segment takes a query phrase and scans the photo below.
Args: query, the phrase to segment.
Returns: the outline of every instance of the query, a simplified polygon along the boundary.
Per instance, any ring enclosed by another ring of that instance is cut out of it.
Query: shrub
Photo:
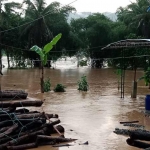
[[[50,90],[51,85],[49,77],[48,79],[44,81],[44,92],[49,92]]]
[[[54,89],[55,92],[65,92],[65,88],[67,88],[61,84],[57,84],[55,88]]]
[[[81,91],[79,90],[84,91],[88,91],[89,86],[87,82],[86,75],[85,77],[84,74],[78,82],[78,90]]]
[[[82,60],[79,62],[80,66],[87,66],[87,60]]]

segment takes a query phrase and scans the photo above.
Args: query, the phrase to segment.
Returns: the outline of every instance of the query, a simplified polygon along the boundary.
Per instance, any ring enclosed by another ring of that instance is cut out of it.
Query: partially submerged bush
[[[48,79],[44,81],[44,92],[49,92],[50,90],[51,85],[49,77]]]
[[[87,60],[82,60],[79,62],[80,66],[87,66]]]
[[[83,75],[79,81],[78,82],[78,90],[81,91],[88,91],[89,86],[87,82],[86,76]]]
[[[54,89],[55,92],[65,92],[65,88],[67,88],[61,84],[57,84],[55,88]]]

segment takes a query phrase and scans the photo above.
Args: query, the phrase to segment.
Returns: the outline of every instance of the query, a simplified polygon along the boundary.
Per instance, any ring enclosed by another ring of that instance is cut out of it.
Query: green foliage
[[[51,87],[51,83],[49,78],[45,80],[44,83],[44,92],[48,92],[52,89],[50,89]]]
[[[117,69],[116,68],[115,73],[119,78],[121,76],[122,72],[122,70],[121,69]]]
[[[55,88],[54,87],[54,92],[65,92],[65,88],[67,88],[61,84],[57,84]]]
[[[79,60],[79,65],[82,66],[87,66],[87,60],[81,60],[80,62]]]
[[[88,91],[89,87],[86,77],[86,76],[83,75],[79,81],[78,82],[78,90],[81,91]]]
[[[142,76],[142,77],[138,79],[138,81],[144,79],[146,87],[147,86],[150,84],[150,67],[148,67],[148,69],[144,72],[144,76]]]
[[[48,51],[49,53],[51,49],[52,51],[52,49],[60,39],[62,35],[61,33],[59,34],[53,38],[51,42],[45,45],[43,49],[42,49],[36,45],[31,48],[32,51],[34,51],[39,55],[40,55],[41,60],[43,65],[46,65],[47,61],[47,57]]]
[[[61,7],[61,4],[58,2],[53,2],[47,5],[45,0],[24,0],[22,5],[18,3],[7,3],[3,0],[2,1],[1,21],[0,24],[1,30],[8,30],[15,27],[15,29],[8,32],[3,32],[1,38],[1,42],[5,45],[10,45],[10,47],[0,45],[2,50],[3,48],[8,58],[14,57],[14,67],[26,67],[22,62],[29,58],[33,60],[40,58],[45,65],[48,60],[56,60],[62,56],[62,50],[66,49],[65,56],[75,56],[77,51],[81,50],[82,51],[88,50],[87,54],[93,59],[96,58],[101,60],[99,61],[95,61],[95,67],[100,66],[99,64],[105,61],[111,66],[117,67],[121,67],[121,59],[112,60],[102,59],[107,58],[121,57],[120,50],[111,50],[101,51],[101,46],[103,47],[111,42],[115,42],[119,40],[129,39],[134,38],[150,38],[150,12],[146,11],[149,4],[147,0],[137,0],[133,3],[124,8],[122,7],[118,8],[117,13],[118,19],[115,23],[101,13],[94,13],[86,18],[72,19],[70,23],[67,22],[67,17],[70,12],[75,11],[75,8],[69,6]],[[146,57],[125,59],[125,68],[132,68],[138,67],[147,68],[150,63],[150,57]],[[142,48],[136,48],[134,49],[125,49],[125,53],[126,57],[130,56],[141,55],[149,55],[150,53],[149,49],[140,50]],[[49,43],[48,43],[53,37],[53,35],[57,35],[58,33],[62,33],[63,37],[56,47],[51,53],[51,55],[48,55],[49,51],[58,41],[58,39],[54,39]],[[33,48],[36,53],[29,51],[24,50],[29,49],[32,45],[38,45]],[[23,57],[21,59],[21,63],[17,62],[18,56]],[[22,49],[17,49],[11,48],[11,46],[20,48]],[[26,9],[17,11],[17,9],[21,9],[20,5],[21,7]],[[25,23],[25,26],[21,26],[20,28],[16,28]],[[34,21],[38,18],[42,18],[40,20]],[[32,22],[29,24],[26,22]],[[24,7],[25,3],[26,7]],[[53,12],[55,13],[48,13]]]
[[[150,36],[150,31],[149,33],[150,27],[150,13],[146,11],[148,10],[147,9],[149,5],[149,4],[148,0],[136,0],[136,2],[134,3],[129,4],[128,6],[124,8],[122,7],[118,8],[117,13],[118,20],[124,22],[126,26],[139,35],[141,35],[145,37],[145,38],[149,38]]]

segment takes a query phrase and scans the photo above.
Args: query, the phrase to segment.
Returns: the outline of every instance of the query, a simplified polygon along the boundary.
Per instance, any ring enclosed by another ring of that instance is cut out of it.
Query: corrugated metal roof
[[[150,47],[150,39],[125,39],[127,40],[122,40],[112,43],[108,44],[106,47],[102,48],[102,50],[107,49],[113,49],[126,48],[141,47]]]

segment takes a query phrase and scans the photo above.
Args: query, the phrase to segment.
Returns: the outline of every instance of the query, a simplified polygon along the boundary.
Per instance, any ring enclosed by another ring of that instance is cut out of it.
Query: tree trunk
[[[42,69],[41,82],[41,93],[44,93],[44,68],[42,63]]]
[[[10,62],[8,48],[6,52],[7,58],[8,68],[10,68]]]

